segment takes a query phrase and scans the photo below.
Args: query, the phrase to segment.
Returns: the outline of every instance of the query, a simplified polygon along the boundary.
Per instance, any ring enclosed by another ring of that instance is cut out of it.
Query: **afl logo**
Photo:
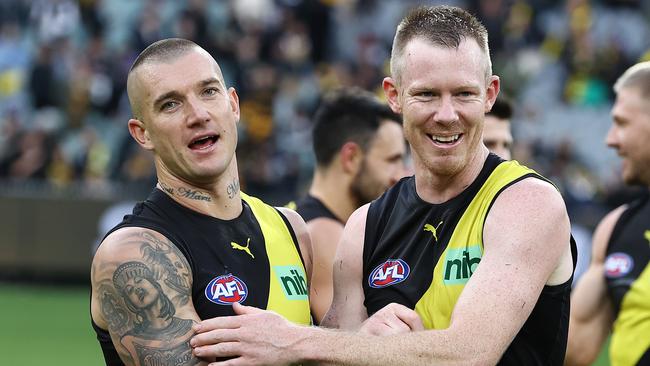
[[[611,278],[616,278],[624,276],[629,273],[632,269],[634,264],[632,258],[628,255],[624,253],[613,253],[606,258],[605,265],[605,273],[606,277]]]
[[[381,288],[402,282],[407,279],[410,272],[410,268],[406,262],[401,259],[389,259],[375,268],[371,273],[368,279],[369,286],[373,288]]]
[[[212,302],[221,305],[230,305],[236,302],[242,303],[246,299],[248,292],[246,284],[239,278],[231,274],[226,274],[212,279],[205,288],[205,296]]]

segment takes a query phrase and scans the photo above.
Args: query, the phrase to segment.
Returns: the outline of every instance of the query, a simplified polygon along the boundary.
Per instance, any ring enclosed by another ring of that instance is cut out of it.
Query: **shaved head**
[[[147,65],[159,63],[170,63],[191,52],[201,52],[211,57],[209,53],[195,43],[189,40],[178,38],[170,38],[157,41],[153,43],[140,53],[129,70],[127,81],[127,93],[132,112],[136,119],[141,120],[142,116],[142,108],[141,104],[142,100],[140,81],[138,70]],[[215,60],[215,64],[220,81],[225,84],[221,71]]]

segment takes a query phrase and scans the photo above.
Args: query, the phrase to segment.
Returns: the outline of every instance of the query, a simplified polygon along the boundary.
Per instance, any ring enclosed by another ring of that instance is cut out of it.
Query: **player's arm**
[[[330,307],[322,322],[322,326],[345,329],[357,329],[368,317],[364,302],[365,297],[362,286],[363,252],[366,220],[369,204],[366,204],[355,211],[348,220],[343,231],[340,242],[337,248],[333,266],[333,299]]]
[[[192,276],[190,268],[185,258],[176,247],[166,237],[152,230],[132,227],[120,229],[109,235],[100,246],[94,257],[91,270],[91,282],[92,288],[91,309],[92,317],[96,324],[109,332],[113,343],[123,362],[127,365],[163,364],[173,360],[175,365],[192,365],[205,364],[192,355],[189,340],[193,336],[192,325],[200,320],[194,308],[191,297]]]
[[[545,284],[555,284],[568,281],[572,272],[569,222],[563,200],[555,188],[548,183],[535,179],[525,179],[504,190],[496,200],[488,216],[484,229],[484,254],[480,264],[466,285],[455,306],[450,325],[447,329],[422,331],[382,337],[359,336],[349,333],[337,333],[327,332],[322,329],[307,329],[293,328],[287,336],[296,336],[296,357],[302,356],[304,360],[326,361],[349,365],[369,365],[395,362],[399,364],[419,365],[442,364],[452,365],[483,364],[496,364],[530,314]]]
[[[596,229],[592,240],[592,259],[589,267],[580,279],[572,293],[568,344],[565,365],[591,365],[599,354],[600,350],[610,331],[614,316],[612,304],[607,292],[604,271],[606,249],[614,227],[626,207],[622,206],[611,212],[603,218]]]
[[[285,207],[276,207],[288,220],[297,238],[306,272],[308,284],[311,286],[313,267],[313,254],[311,240],[306,224],[300,215],[293,210]]]
[[[314,258],[312,279],[310,289],[310,302],[312,311],[319,325],[321,323],[332,302],[333,294],[333,265],[337,247],[343,231],[343,225],[339,222],[330,218],[321,217],[310,221],[307,225],[311,238]]]

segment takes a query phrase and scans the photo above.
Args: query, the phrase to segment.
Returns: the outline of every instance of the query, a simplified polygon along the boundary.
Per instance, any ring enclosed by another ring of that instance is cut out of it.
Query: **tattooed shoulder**
[[[113,342],[121,353],[127,353],[122,357],[134,360],[136,364],[158,364],[163,361],[160,357],[164,357],[166,364],[182,365],[193,364],[189,340],[192,335],[191,326],[198,318],[191,304],[191,271],[188,261],[173,243],[163,236],[150,230],[142,229],[118,233],[111,242],[114,250],[103,254],[105,258],[94,261],[92,271],[94,298],[98,303],[100,313],[107,326]]]

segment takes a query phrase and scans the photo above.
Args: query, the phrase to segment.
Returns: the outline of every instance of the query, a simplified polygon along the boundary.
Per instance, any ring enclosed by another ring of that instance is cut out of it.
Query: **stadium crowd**
[[[287,202],[306,190],[314,164],[310,140],[311,118],[323,93],[339,86],[358,86],[381,95],[381,80],[386,74],[394,28],[406,9],[424,1],[405,0],[187,0],[102,1],[98,0],[0,0],[0,184],[5,192],[15,187],[36,186],[51,190],[86,189],[99,195],[116,194],[115,187],[131,187],[117,194],[114,199],[141,198],[156,182],[150,155],[137,148],[124,127],[130,115],[125,89],[127,69],[142,48],[161,37],[180,37],[193,40],[210,52],[220,63],[227,82],[237,87],[242,107],[238,153],[243,190],[277,204]],[[514,158],[542,172],[562,189],[574,222],[592,228],[606,210],[622,202],[628,191],[622,190],[614,154],[602,144],[609,124],[613,81],[630,65],[650,57],[650,3],[637,0],[471,0],[444,1],[473,11],[488,28],[495,74],[502,76],[502,88],[515,102],[513,129],[515,140]]]

